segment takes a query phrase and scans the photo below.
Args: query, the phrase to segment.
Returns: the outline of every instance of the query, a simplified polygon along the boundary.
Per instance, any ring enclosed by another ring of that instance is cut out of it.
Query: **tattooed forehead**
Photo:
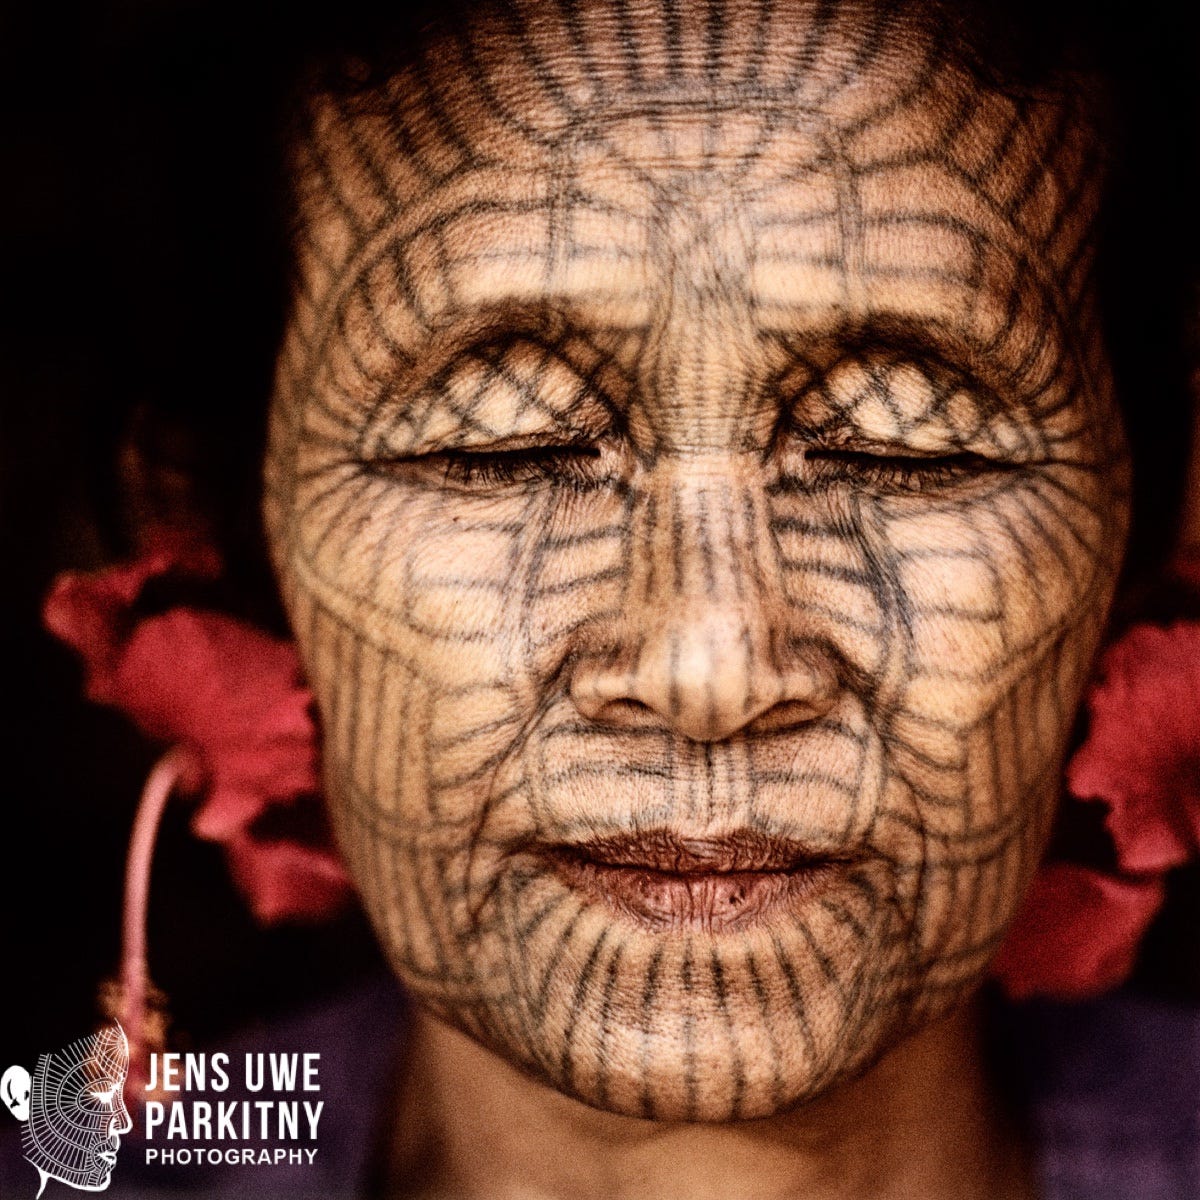
[[[1090,233],[1100,177],[1098,145],[1083,112],[1068,99],[1022,99],[982,88],[935,37],[912,20],[843,7],[835,21],[803,4],[729,6],[722,24],[694,20],[700,7],[584,5],[584,12],[539,2],[516,5],[433,40],[413,65],[364,98],[315,97],[291,158],[297,193],[299,279],[320,313],[343,306],[342,326],[368,321],[357,295],[370,292],[392,338],[406,346],[445,326],[530,307],[568,313],[579,327],[628,333],[623,348],[632,359],[667,309],[694,328],[698,320],[748,339],[743,352],[769,370],[768,349],[780,338],[838,341],[850,329],[914,329],[975,369],[1013,376],[1027,393],[1063,377],[1058,358],[1087,340]]]

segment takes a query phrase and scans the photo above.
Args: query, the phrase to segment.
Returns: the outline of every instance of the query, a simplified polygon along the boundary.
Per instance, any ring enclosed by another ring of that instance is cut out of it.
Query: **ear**
[[[28,1119],[31,1078],[29,1073],[23,1066],[13,1065],[8,1068],[0,1079],[0,1097],[16,1119],[23,1121]]]

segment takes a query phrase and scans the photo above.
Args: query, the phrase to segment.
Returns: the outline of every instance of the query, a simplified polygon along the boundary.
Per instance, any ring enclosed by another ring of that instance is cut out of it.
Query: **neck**
[[[838,1200],[872,1197],[876,1200],[1026,1200],[1033,1195],[1029,1167],[1014,1132],[996,1104],[984,1072],[978,1006],[960,1009],[900,1044],[864,1076],[799,1109],[770,1118],[720,1125],[651,1122],[597,1111],[535,1082],[449,1026],[418,1012],[395,1120],[389,1172],[392,1197],[438,1197],[444,1200],[600,1200],[644,1200],[728,1198]]]

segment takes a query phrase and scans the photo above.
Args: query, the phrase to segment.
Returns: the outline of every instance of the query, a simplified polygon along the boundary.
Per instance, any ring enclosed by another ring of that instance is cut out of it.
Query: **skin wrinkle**
[[[264,510],[276,572],[325,723],[326,788],[337,835],[391,964],[425,1012],[541,1082],[609,1113],[668,1122],[764,1119],[839,1092],[915,1031],[956,1026],[1033,874],[1054,814],[1062,754],[1113,591],[1128,523],[1128,466],[1096,312],[1090,264],[1100,156],[1078,95],[1030,101],[983,89],[909,9],[750,0],[710,7],[526,0],[463,22],[371,97],[314,96],[291,153],[297,188],[296,292],[273,393]],[[545,845],[666,828],[701,840],[739,829],[798,841],[848,864],[796,901],[738,925],[655,928],[566,883],[539,855]]]

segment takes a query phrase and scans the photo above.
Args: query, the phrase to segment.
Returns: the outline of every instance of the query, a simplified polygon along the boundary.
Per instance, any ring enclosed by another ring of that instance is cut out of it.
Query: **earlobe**
[[[31,1078],[28,1071],[23,1066],[11,1065],[0,1079],[0,1096],[8,1109],[18,1120],[24,1121],[28,1119]]]

